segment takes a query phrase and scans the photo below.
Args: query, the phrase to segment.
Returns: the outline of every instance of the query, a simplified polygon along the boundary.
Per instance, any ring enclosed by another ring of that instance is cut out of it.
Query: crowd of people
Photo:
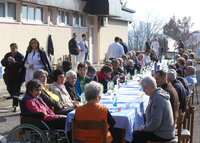
[[[4,80],[7,86],[7,89],[10,95],[14,95],[20,92],[20,88],[23,81],[23,77],[25,74],[26,93],[22,100],[23,110],[26,112],[43,112],[45,115],[43,119],[51,128],[65,129],[65,121],[68,113],[76,108],[75,119],[78,120],[87,120],[102,121],[102,119],[107,119],[107,137],[109,142],[112,142],[112,130],[115,124],[115,121],[106,107],[98,104],[101,98],[101,94],[107,92],[108,86],[107,88],[108,82],[113,81],[115,85],[119,80],[122,84],[125,80],[125,76],[129,73],[133,76],[141,71],[144,67],[149,65],[153,62],[159,62],[158,53],[159,44],[157,38],[150,46],[150,39],[147,40],[146,46],[147,48],[143,54],[135,51],[129,51],[127,45],[119,37],[115,37],[114,43],[109,46],[106,57],[106,61],[99,72],[87,61],[88,51],[86,40],[86,34],[81,35],[83,39],[78,45],[76,39],[77,34],[74,32],[73,37],[69,42],[69,52],[72,56],[72,69],[65,73],[62,69],[51,70],[50,64],[45,52],[40,47],[39,41],[34,38],[30,40],[25,57],[20,53],[18,51],[18,47],[16,43],[10,44],[11,52],[7,53],[1,62],[3,66],[5,66]],[[154,77],[147,76],[141,80],[141,85],[146,95],[150,96],[150,101],[145,113],[146,122],[144,126],[141,126],[139,130],[133,132],[133,143],[145,143],[149,140],[154,141],[166,141],[171,140],[174,136],[174,125],[177,121],[178,113],[176,113],[175,121],[173,118],[173,106],[179,102],[180,102],[180,109],[184,110],[184,103],[185,99],[189,94],[190,87],[197,82],[196,78],[195,55],[191,50],[188,54],[176,54],[175,59],[176,63],[173,65],[169,65],[167,72],[161,70],[157,70]],[[88,132],[81,130],[78,131],[76,136],[79,141],[86,142],[95,142],[102,139],[102,137],[93,138],[89,138],[88,134],[98,135],[101,132]],[[84,91],[87,104],[79,106],[81,95]],[[54,80],[50,88],[46,88],[47,79],[49,77]],[[16,99],[13,99],[13,103],[14,111],[17,111],[18,103]],[[77,63],[77,57],[81,52],[81,57]],[[181,47],[178,48],[183,50]]]

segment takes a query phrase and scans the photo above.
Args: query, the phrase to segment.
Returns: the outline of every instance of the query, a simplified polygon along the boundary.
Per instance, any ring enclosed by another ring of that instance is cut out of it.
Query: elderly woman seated
[[[64,85],[65,85],[65,87],[67,90],[72,100],[77,101],[75,100],[80,101],[80,97],[79,99],[76,94],[76,90],[74,85],[76,82],[77,76],[76,72],[75,72],[71,70],[69,70],[66,74],[66,78],[67,80]]]
[[[174,138],[175,135],[174,126],[173,116],[171,104],[169,99],[170,99],[169,93],[160,88],[157,88],[156,80],[152,77],[151,76],[147,76],[141,80],[141,85],[146,95],[150,96],[149,103],[149,104],[146,109],[145,114],[146,118],[146,122],[144,126],[140,125],[139,131],[134,131],[133,134],[133,139],[132,143],[145,143],[149,140],[153,142],[163,142],[168,141]]]
[[[78,106],[78,102],[77,101],[73,101],[70,96],[64,85],[65,82],[65,78],[64,71],[60,69],[58,69],[54,71],[53,74],[53,78],[54,82],[51,87],[51,91],[55,94],[58,95],[59,98],[59,102],[64,106],[69,108],[74,109]]]
[[[112,141],[112,134],[111,136],[112,128],[113,128],[115,124],[115,120],[112,117],[106,106],[103,106],[98,104],[101,98],[102,88],[101,84],[98,83],[94,81],[91,82],[85,86],[85,96],[87,103],[86,105],[80,106],[76,108],[75,116],[75,120],[79,121],[86,120],[98,121],[100,122],[104,120],[108,121],[107,122],[107,143],[113,142]],[[81,142],[103,143],[103,131],[101,130],[88,130],[76,129],[75,132],[75,139]]]
[[[28,82],[26,86],[26,93],[22,100],[22,107],[24,112],[43,112],[44,114],[44,116],[42,120],[52,129],[64,129],[65,127],[66,117],[68,116],[62,115],[55,115],[53,111],[47,106],[40,96],[42,89],[43,85],[39,80],[35,79],[33,79]]]
[[[45,70],[39,69],[35,71],[33,75],[33,79],[39,79],[42,84],[43,84],[42,89],[40,96],[47,105],[48,106],[53,110],[55,114],[61,114],[66,115],[72,110],[62,105],[61,104],[59,101],[59,97],[55,94],[48,90],[49,89],[45,87],[46,81],[47,83],[47,78],[48,74]]]

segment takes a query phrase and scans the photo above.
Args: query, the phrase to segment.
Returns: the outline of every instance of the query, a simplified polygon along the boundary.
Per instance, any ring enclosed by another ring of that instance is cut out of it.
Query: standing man
[[[177,42],[178,47],[174,49],[178,49],[182,48],[184,54],[184,44],[183,44],[181,39],[179,39],[178,44]]]
[[[155,38],[155,42],[154,40],[151,45],[151,49],[155,49],[156,51],[157,58],[159,55],[159,45],[158,40],[159,39]]]
[[[68,45],[69,44],[68,46],[69,50],[69,52],[72,56],[72,70],[75,71],[76,71],[77,61],[77,55],[79,55],[79,50],[78,45],[76,40],[77,34],[75,33],[73,33],[73,38],[69,41]]]
[[[79,42],[78,46],[79,44],[80,48],[79,52],[80,51],[79,57],[79,61],[77,62],[84,62],[84,60],[87,60],[88,54],[88,48],[86,38],[87,35],[86,34],[82,34],[82,38],[83,40]]]
[[[147,42],[145,43],[146,49],[147,50],[151,51],[149,50],[151,50],[150,45],[150,38],[147,38]]]
[[[119,44],[121,44],[123,47],[125,55],[128,51],[128,46],[124,43],[122,39],[120,37]]]
[[[11,52],[7,53],[4,57],[1,62],[2,66],[6,67],[5,68],[3,76],[4,81],[7,87],[7,89],[10,95],[12,96],[18,94],[16,93],[20,93],[21,85],[23,77],[23,73],[22,72],[24,56],[20,53],[18,51],[18,45],[15,43],[11,43],[10,46]],[[14,98],[13,99],[13,103],[14,111],[15,113],[18,109],[18,99]]]
[[[122,46],[122,45],[119,44],[119,40],[120,38],[119,37],[115,37],[115,42],[113,44],[109,45],[109,46],[106,56],[106,60],[111,60],[115,58],[117,59],[121,57],[123,54],[124,56],[124,50]]]

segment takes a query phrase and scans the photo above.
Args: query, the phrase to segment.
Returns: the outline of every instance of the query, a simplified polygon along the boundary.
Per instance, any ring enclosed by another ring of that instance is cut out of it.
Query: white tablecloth
[[[149,100],[149,96],[144,95],[143,98],[140,98],[138,89],[140,88],[136,85],[130,86],[132,85],[123,86],[115,92],[117,95],[117,105],[122,105],[122,111],[119,112],[117,107],[113,106],[111,99],[111,96],[109,96],[106,94],[103,95],[99,104],[107,106],[107,107],[111,114],[114,119],[115,119],[116,123],[114,127],[116,128],[125,129],[125,140],[131,142],[133,138],[132,136],[132,132],[135,130],[138,130],[141,125],[144,125],[144,121],[143,114],[146,109]],[[65,131],[66,133],[71,130],[71,119],[73,119],[75,114],[75,111],[73,111],[69,113],[68,114],[66,122]],[[126,102],[130,102],[130,107],[128,110],[126,107]]]

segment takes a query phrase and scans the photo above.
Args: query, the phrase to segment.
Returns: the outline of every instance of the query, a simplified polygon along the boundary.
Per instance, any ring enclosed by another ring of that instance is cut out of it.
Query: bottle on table
[[[114,94],[113,99],[113,106],[117,106],[117,98],[116,94]]]
[[[81,101],[84,105],[85,103],[85,96],[84,91],[82,91],[81,97]]]
[[[110,81],[108,81],[107,86],[107,91],[111,90],[110,89]]]
[[[118,88],[120,88],[120,76],[119,78],[118,76],[117,83]]]
[[[114,88],[114,84],[113,80],[111,80],[110,87],[111,90],[115,89]]]

